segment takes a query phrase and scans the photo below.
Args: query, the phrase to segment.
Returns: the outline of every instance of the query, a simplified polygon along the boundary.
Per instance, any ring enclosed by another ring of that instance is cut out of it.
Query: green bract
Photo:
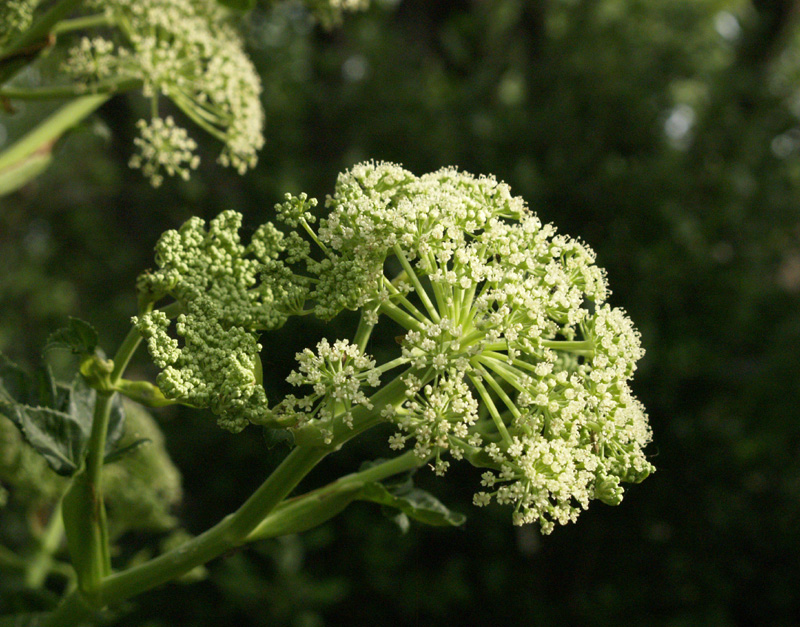
[[[147,314],[136,321],[162,371],[158,381],[166,396],[214,408],[225,427],[239,429],[249,421],[287,425],[305,435],[316,429],[317,439],[300,438],[300,446],[317,441],[335,446],[374,423],[374,415],[394,423],[398,430],[389,442],[397,450],[412,442],[419,459],[435,458],[435,472],[444,474],[452,458],[486,468],[474,502],[481,506],[493,501],[514,506],[514,523],[540,522],[543,532],[576,518],[594,497],[615,505],[623,498],[619,482],[643,480],[653,469],[642,451],[652,436],[642,407],[628,386],[642,352],[639,335],[624,312],[605,303],[608,293],[605,276],[590,248],[542,223],[505,184],[448,168],[419,177],[394,164],[364,163],[341,175],[326,204],[330,211],[315,230],[309,209],[315,205],[304,196],[288,198],[278,209],[281,221],[296,230],[283,237],[270,223],[258,229],[249,248],[239,244],[235,214],[223,213],[206,233],[198,220],[164,236],[158,248],[159,271],[145,278],[142,285],[154,295],[171,294],[184,306],[175,328],[184,345],[167,335],[168,317],[162,312]],[[305,396],[289,396],[270,411],[253,370],[258,347],[254,330],[279,327],[287,315],[312,312],[328,320],[344,309],[361,310],[363,320],[355,342],[326,340],[298,355],[299,368],[287,381],[312,388]],[[396,356],[380,365],[364,351],[369,335],[386,318],[405,328]],[[300,229],[320,248],[321,258],[312,259]],[[392,370],[394,380],[369,397]]]

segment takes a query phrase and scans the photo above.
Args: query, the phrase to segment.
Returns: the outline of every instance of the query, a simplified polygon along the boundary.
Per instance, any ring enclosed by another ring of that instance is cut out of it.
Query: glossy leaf
[[[466,519],[464,515],[451,511],[431,494],[423,490],[411,487],[406,483],[394,488],[386,486],[380,483],[372,483],[364,486],[358,499],[375,502],[387,507],[396,509],[411,519],[433,526],[458,526],[464,523]],[[398,521],[402,529],[403,525]]]

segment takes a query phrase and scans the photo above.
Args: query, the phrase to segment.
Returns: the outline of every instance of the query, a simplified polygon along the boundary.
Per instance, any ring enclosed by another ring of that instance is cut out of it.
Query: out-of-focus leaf
[[[152,440],[146,438],[142,438],[136,440],[130,444],[116,449],[104,457],[103,463],[108,464],[113,463],[134,452],[146,445],[152,443]]]
[[[97,393],[78,375],[70,386],[57,384],[46,366],[32,376],[0,354],[0,413],[9,418],[18,428],[27,442],[44,457],[54,472],[64,476],[71,476],[81,467],[86,446],[90,436]],[[124,432],[124,410],[119,397],[114,397],[110,414],[105,453],[110,454]]]
[[[10,194],[41,174],[49,166],[52,161],[52,153],[49,148],[46,150],[41,150],[33,153],[16,163],[0,171],[0,196]]]
[[[98,336],[97,332],[92,325],[80,319],[70,317],[67,326],[57,330],[50,335],[45,345],[45,351],[56,349],[70,350],[73,354],[84,355],[90,355],[95,351],[98,341]]]

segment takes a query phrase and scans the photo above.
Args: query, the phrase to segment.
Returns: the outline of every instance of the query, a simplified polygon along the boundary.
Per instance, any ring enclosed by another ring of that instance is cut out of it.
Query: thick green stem
[[[323,449],[295,448],[253,495],[234,513],[207,531],[181,546],[140,566],[111,576],[103,583],[102,594],[104,601],[112,604],[171,580],[207,562],[211,559],[244,543],[251,532],[294,488],[307,473],[329,453]]]
[[[54,26],[52,30],[53,34],[57,35],[84,29],[109,26],[113,25],[113,21],[105,13],[70,19],[61,21]]]
[[[89,482],[100,495],[102,469],[109,421],[113,399],[113,392],[98,391],[96,400],[86,462],[86,471]]]
[[[364,470],[342,477],[328,485],[308,493],[283,502],[253,530],[248,537],[248,541],[270,538],[291,533],[297,533],[314,527],[328,520],[338,514],[354,500],[358,498],[360,490],[368,483],[379,481],[388,477],[417,468],[426,463],[427,459],[420,459],[413,450]]]
[[[354,338],[354,342],[362,352],[365,352],[366,346],[371,335],[374,325],[367,323],[365,314],[363,309],[359,319],[359,323]]]
[[[112,605],[172,580],[224,553],[244,543],[255,528],[294,488],[302,479],[329,451],[316,448],[295,448],[254,494],[235,512],[207,531],[175,549],[131,569],[111,575],[104,580],[97,593],[95,602],[89,605],[78,590],[68,595],[45,623],[45,627],[65,627],[79,624],[92,614],[92,605],[96,611],[107,605]]]
[[[89,84],[79,83],[30,88],[18,87],[8,87],[0,88],[0,97],[7,98],[11,100],[47,100],[73,98],[87,95],[112,94],[138,89],[142,86],[142,80],[133,78],[113,78]]]
[[[27,160],[32,156],[38,153],[45,153],[49,154],[53,143],[66,131],[96,110],[110,98],[110,94],[94,94],[80,97],[69,102],[7,149],[0,154],[0,176],[8,176],[12,170],[23,167]]]
[[[92,542],[84,549],[90,552],[89,559],[93,565],[94,572],[100,574],[100,579],[111,571],[107,523],[102,488],[102,473],[109,420],[114,396],[113,392],[98,391],[97,393],[86,461],[86,481],[88,489],[89,502],[84,502],[84,514],[90,518],[93,527]]]

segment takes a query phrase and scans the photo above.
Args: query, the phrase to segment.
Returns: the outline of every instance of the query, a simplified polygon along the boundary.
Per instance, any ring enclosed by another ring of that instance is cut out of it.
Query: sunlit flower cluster
[[[71,51],[65,64],[65,70],[84,81],[89,91],[100,81],[111,77],[141,81],[144,95],[152,100],[155,112],[159,96],[167,97],[195,123],[225,144],[218,161],[224,165],[232,167],[242,174],[255,165],[258,151],[263,145],[263,113],[260,101],[260,79],[244,51],[241,39],[227,20],[227,13],[216,0],[94,0],[89,4],[106,13],[109,24],[115,27],[118,36],[113,40],[98,37],[81,39]],[[144,174],[156,185],[163,181],[163,174],[186,176],[189,169],[171,167],[176,161],[185,164],[197,163],[197,156],[187,156],[187,142],[178,148],[179,156],[172,155],[173,145],[169,142],[154,143],[143,134],[142,140],[159,152],[149,159],[133,159],[130,165],[142,168]],[[153,128],[159,118],[156,114],[152,123],[139,126],[144,131]]]
[[[226,211],[205,232],[202,221],[191,221],[178,232],[165,233],[156,252],[160,270],[144,278],[140,287],[153,301],[168,293],[183,305],[174,330],[183,343],[168,334],[171,322],[164,312],[150,312],[136,322],[162,372],[157,382],[167,396],[214,408],[224,427],[237,430],[249,422],[292,428],[300,442],[334,446],[373,424],[386,420],[397,427],[388,444],[394,449],[412,447],[420,460],[429,460],[437,474],[445,474],[452,460],[464,460],[484,470],[473,501],[479,506],[494,502],[512,506],[515,524],[538,522],[546,534],[558,523],[572,522],[593,498],[616,505],[622,498],[621,482],[639,482],[653,470],[643,451],[651,436],[645,412],[628,385],[643,354],[638,333],[623,310],[609,305],[605,274],[586,245],[545,226],[505,184],[448,168],[419,177],[394,164],[362,163],[339,177],[334,194],[325,201],[330,213],[314,228],[314,201],[301,194],[277,206],[278,219],[289,229],[287,236],[268,223],[260,228],[247,248],[239,244],[237,215]],[[279,327],[288,316],[310,314],[329,320],[344,309],[359,310],[362,316],[355,341],[323,342],[298,354],[298,366],[287,381],[306,390],[267,409],[254,361],[260,346],[254,331]],[[380,364],[364,352],[374,328],[395,336],[396,351]],[[319,249],[313,255],[308,239]]]
[[[139,119],[137,126],[141,135],[133,141],[139,152],[130,158],[130,166],[141,169],[144,175],[150,179],[153,186],[158,188],[164,180],[162,172],[170,176],[178,175],[185,180],[189,179],[191,170],[197,169],[200,159],[195,153],[197,145],[184,128],[176,126],[173,117],[169,116],[165,119],[158,117],[152,119],[148,122]]]
[[[592,498],[618,503],[622,494],[619,481],[639,481],[653,469],[641,450],[651,438],[643,408],[632,396],[628,383],[643,353],[638,334],[623,311],[603,303],[608,293],[604,272],[594,264],[595,254],[581,242],[557,234],[551,225],[543,225],[507,187],[490,177],[476,177],[447,168],[418,178],[396,165],[365,163],[342,175],[327,203],[332,212],[320,222],[319,237],[328,254],[316,269],[321,277],[313,295],[319,315],[329,318],[343,308],[361,308],[372,312],[372,323],[385,316],[405,328],[400,355],[406,366],[407,399],[384,412],[400,428],[390,443],[397,449],[412,439],[420,457],[436,456],[436,472],[445,472],[444,452],[487,468],[474,502],[482,506],[492,500],[513,506],[515,523],[539,521],[544,531],[574,519]]]
[[[375,361],[361,351],[357,345],[352,344],[347,340],[338,340],[332,345],[324,338],[317,346],[317,352],[306,349],[297,355],[298,369],[290,374],[286,381],[295,386],[309,385],[314,389],[312,393],[299,398],[289,394],[274,411],[284,419],[293,418],[298,428],[313,419],[325,430],[324,439],[329,443],[333,435],[331,424],[337,416],[350,428],[353,423],[352,409],[357,406],[373,407],[364,391],[365,387],[376,388],[380,383],[380,373],[375,367]]]

